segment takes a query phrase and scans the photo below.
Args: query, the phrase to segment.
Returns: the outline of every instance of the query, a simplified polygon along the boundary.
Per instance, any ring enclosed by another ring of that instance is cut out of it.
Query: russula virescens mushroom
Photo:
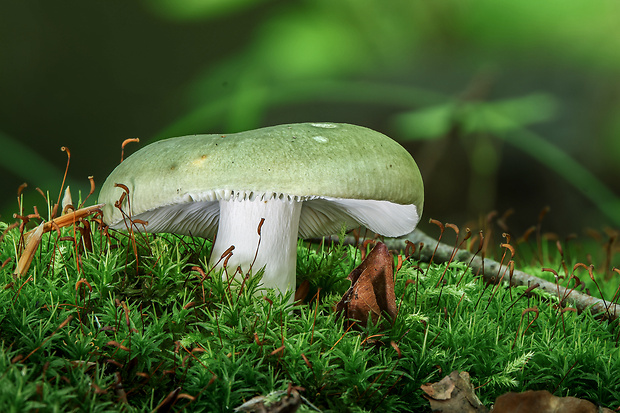
[[[215,237],[210,265],[221,265],[221,254],[235,246],[226,268],[236,269],[239,265],[244,272],[264,268],[263,287],[276,288],[283,292],[296,286],[296,248],[298,237],[314,237],[338,233],[343,227],[352,228],[363,226],[378,234],[390,237],[400,236],[413,231],[421,216],[424,196],[422,178],[415,162],[407,150],[385,135],[363,127],[346,124],[324,123],[304,123],[277,126],[226,135],[217,134],[185,136],[158,141],[141,149],[124,160],[108,177],[100,191],[99,202],[104,203],[103,212],[104,222],[114,229],[125,229],[129,224],[123,214],[146,222],[146,232],[166,232],[205,237]],[[125,191],[114,184],[123,184],[129,191],[120,206],[123,213],[115,205]],[[257,229],[263,218],[260,239]]]

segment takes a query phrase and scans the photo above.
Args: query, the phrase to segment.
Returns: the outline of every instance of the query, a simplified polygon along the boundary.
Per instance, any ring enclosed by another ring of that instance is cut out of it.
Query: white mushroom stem
[[[209,264],[217,269],[222,267],[225,260],[220,258],[230,247],[235,246],[231,256],[227,263],[226,271],[231,277],[239,266],[245,275],[249,270],[254,274],[264,267],[262,286],[268,288],[277,288],[282,294],[290,289],[294,290],[296,286],[296,259],[298,231],[302,201],[287,199],[271,199],[266,201],[258,198],[251,200],[219,200],[220,211],[218,231]],[[260,222],[264,218],[260,236],[257,232]],[[223,277],[228,276],[224,272]]]

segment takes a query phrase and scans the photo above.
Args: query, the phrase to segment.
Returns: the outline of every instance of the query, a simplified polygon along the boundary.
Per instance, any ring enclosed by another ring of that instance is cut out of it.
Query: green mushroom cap
[[[123,214],[115,204],[125,191],[114,184],[125,185],[129,192],[121,207],[125,214],[148,221],[147,231],[184,233],[210,237],[217,228],[218,212],[217,205],[220,200],[290,199],[304,202],[300,224],[300,236],[315,236],[337,232],[344,222],[347,226],[368,225],[368,219],[358,219],[355,205],[363,205],[362,201],[384,201],[391,205],[407,206],[416,213],[413,225],[403,225],[401,236],[413,230],[422,213],[424,195],[421,174],[412,156],[395,141],[380,133],[367,128],[347,124],[325,123],[302,123],[275,126],[226,135],[217,134],[185,136],[158,141],[141,149],[119,164],[106,180],[99,193],[99,202],[107,204],[103,207],[104,221],[114,228],[125,228]],[[382,228],[369,228],[377,233]],[[350,199],[353,211],[348,209]]]

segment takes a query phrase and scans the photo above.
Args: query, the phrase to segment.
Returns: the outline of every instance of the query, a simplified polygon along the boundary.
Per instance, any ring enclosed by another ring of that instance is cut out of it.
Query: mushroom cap
[[[421,216],[424,196],[422,179],[418,167],[410,154],[395,141],[380,133],[367,128],[348,124],[324,123],[302,123],[275,126],[226,135],[216,134],[186,136],[161,140],[144,147],[127,158],[108,176],[100,191],[99,202],[107,204],[103,207],[104,222],[115,228],[124,228],[123,215],[115,205],[124,191],[114,184],[124,184],[130,191],[122,209],[134,217],[149,221],[147,232],[172,232],[206,236],[212,235],[217,228],[219,200],[287,199],[301,201],[317,201],[308,225],[302,214],[300,229],[301,236],[319,236],[339,231],[344,220],[349,227],[367,223],[356,219],[348,212],[332,208],[330,200],[352,202],[367,200],[384,201],[390,204],[413,207],[417,214],[413,228]],[[304,202],[304,209],[311,208],[313,203]]]

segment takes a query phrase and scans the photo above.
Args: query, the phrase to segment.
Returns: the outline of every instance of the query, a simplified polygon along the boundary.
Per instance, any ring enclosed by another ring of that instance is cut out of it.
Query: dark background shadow
[[[534,0],[499,4],[495,1],[396,2],[389,9],[379,2],[230,0],[221,3],[178,0],[124,1],[70,1],[61,3],[45,1],[0,3],[0,67],[1,219],[9,222],[17,207],[17,186],[27,181],[25,205],[44,204],[35,187],[48,191],[56,199],[67,159],[60,146],[71,148],[69,180],[73,193],[89,190],[88,175],[93,175],[99,187],[120,159],[120,142],[138,136],[142,141],[127,148],[128,154],[156,139],[195,133],[227,133],[280,123],[323,121],[356,123],[381,131],[406,145],[418,162],[426,183],[425,216],[476,228],[490,211],[515,211],[506,222],[517,235],[536,223],[540,209],[549,205],[552,211],[545,219],[546,230],[565,234],[591,228],[620,227],[619,183],[620,127],[620,38],[617,34],[620,8],[616,2],[559,2],[543,5]]]

